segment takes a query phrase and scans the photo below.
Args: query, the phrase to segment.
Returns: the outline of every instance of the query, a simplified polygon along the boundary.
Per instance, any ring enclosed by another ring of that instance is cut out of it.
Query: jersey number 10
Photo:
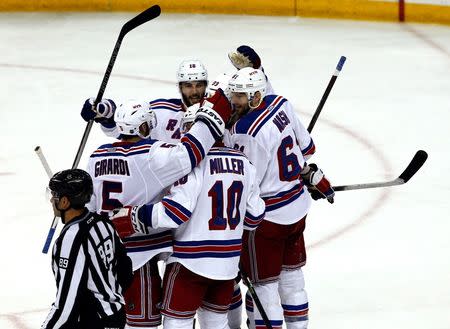
[[[209,230],[225,230],[228,224],[231,230],[235,230],[241,219],[239,208],[243,189],[243,183],[240,181],[234,181],[225,193],[222,181],[216,181],[207,194],[211,198],[212,216],[209,221]],[[226,219],[224,216],[226,206]]]

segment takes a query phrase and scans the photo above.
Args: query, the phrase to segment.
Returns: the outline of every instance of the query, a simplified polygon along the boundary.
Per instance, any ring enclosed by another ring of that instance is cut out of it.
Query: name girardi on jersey
[[[105,175],[117,175],[130,176],[130,172],[129,167],[127,160],[123,159],[116,159],[106,158],[108,159],[103,159],[95,162],[95,168],[94,177]]]

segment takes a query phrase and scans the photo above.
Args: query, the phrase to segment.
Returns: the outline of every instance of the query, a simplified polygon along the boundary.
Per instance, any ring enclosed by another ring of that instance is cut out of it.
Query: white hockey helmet
[[[211,97],[219,88],[223,90],[228,99],[229,98],[229,89],[228,84],[233,74],[229,73],[221,73],[209,84],[207,92],[208,97]]]
[[[119,106],[115,112],[114,116],[114,120],[117,126],[119,133],[123,135],[136,136],[143,138],[148,138],[150,134],[151,130],[155,128],[157,124],[157,120],[155,115],[148,102],[131,99],[124,102]],[[139,128],[145,123],[146,123],[149,129],[147,135],[142,135]]]
[[[266,94],[267,84],[266,76],[262,70],[249,67],[245,67],[236,72],[229,81],[228,86],[230,93],[246,93],[248,99],[249,105],[253,98],[256,92],[260,92],[261,96],[261,102]],[[250,106],[252,108],[256,108],[259,104],[255,106]]]
[[[203,81],[208,82],[208,74],[206,68],[200,60],[184,60],[180,65],[177,71],[177,79],[178,83],[184,82],[197,81]]]
[[[188,132],[194,121],[197,112],[200,107],[200,103],[197,103],[187,108],[180,122],[180,132],[184,134]]]

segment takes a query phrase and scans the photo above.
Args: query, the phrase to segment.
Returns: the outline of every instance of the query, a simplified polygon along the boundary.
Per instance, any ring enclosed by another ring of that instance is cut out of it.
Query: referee
[[[90,199],[93,192],[92,180],[88,173],[79,169],[72,169],[58,172],[50,179],[49,186],[53,208],[55,216],[61,217],[62,221],[65,225],[53,247],[52,260],[52,267],[56,281],[57,289],[56,299],[52,306],[48,316],[41,328],[50,329],[60,328],[65,329],[122,329],[125,325],[125,317],[123,291],[131,282],[132,276],[131,261],[126,254],[125,249],[113,226],[108,218],[89,212],[85,206]]]

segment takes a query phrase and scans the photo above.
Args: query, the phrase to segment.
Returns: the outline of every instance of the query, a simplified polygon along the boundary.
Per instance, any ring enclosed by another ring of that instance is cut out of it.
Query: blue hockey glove
[[[108,99],[102,99],[102,101],[98,103],[95,109],[93,108],[94,98],[89,98],[84,103],[81,111],[81,115],[83,119],[87,122],[91,120],[95,120],[95,121],[100,123],[106,127],[110,127],[115,125],[113,119],[114,113],[116,108],[116,104],[112,100]]]

